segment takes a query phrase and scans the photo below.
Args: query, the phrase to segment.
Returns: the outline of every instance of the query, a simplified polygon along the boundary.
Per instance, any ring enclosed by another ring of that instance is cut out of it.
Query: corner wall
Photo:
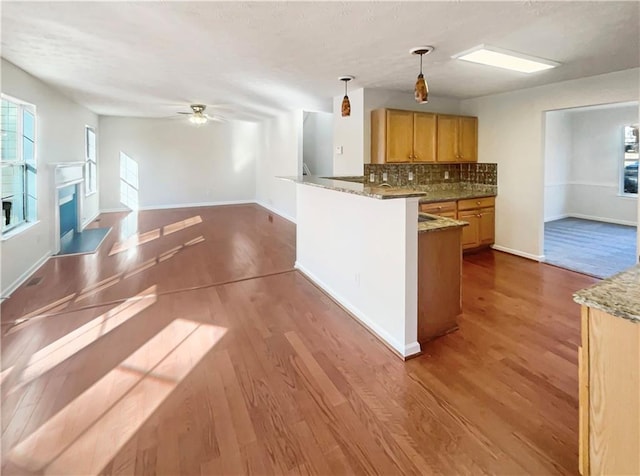
[[[284,176],[297,176],[302,174],[303,118],[303,110],[297,110],[283,113],[259,123],[260,128],[256,166],[256,200],[259,204],[292,221],[296,222],[296,194],[295,183],[277,178]]]
[[[479,162],[494,162],[498,164],[498,194],[496,202],[496,248],[535,259],[541,259],[543,251],[544,211],[544,111],[600,104],[605,104],[638,100],[638,87],[640,76],[640,68],[546,85],[539,87],[461,101],[461,113],[479,117]]]
[[[85,126],[90,126],[96,129],[98,144],[101,140],[97,115],[84,107],[72,101],[48,85],[2,58],[2,93],[35,105],[37,117],[36,130],[36,156],[38,171],[37,184],[38,202],[38,222],[24,231],[0,243],[1,266],[0,283],[2,298],[6,297],[40,266],[53,251],[55,245],[54,174],[53,163],[81,161],[85,161]],[[83,197],[83,225],[99,214],[99,192],[88,197]]]

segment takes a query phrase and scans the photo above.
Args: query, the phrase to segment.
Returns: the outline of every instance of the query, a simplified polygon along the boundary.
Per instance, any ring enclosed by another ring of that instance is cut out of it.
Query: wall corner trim
[[[295,224],[296,223],[296,219],[285,213],[262,201],[254,200],[256,201],[248,202],[250,203],[254,203],[270,211],[291,222]]]
[[[39,268],[45,264],[52,255],[52,251],[47,251],[43,256],[20,276],[17,280],[12,283],[7,287],[2,289],[2,294],[1,299],[4,300],[9,298],[13,292],[31,277]]]
[[[544,258],[544,255],[536,255],[522,251],[506,247],[499,245],[492,245],[491,248],[499,251],[511,254],[532,260],[542,262]]]

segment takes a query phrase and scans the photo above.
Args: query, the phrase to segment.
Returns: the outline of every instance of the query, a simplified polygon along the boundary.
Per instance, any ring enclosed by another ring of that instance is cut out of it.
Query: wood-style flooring
[[[577,474],[577,351],[580,322],[579,307],[572,302],[571,293],[596,281],[585,276],[493,251],[465,256],[463,274],[463,310],[459,331],[430,343],[422,356],[403,362],[292,267],[295,259],[295,226],[257,205],[140,212],[136,222],[134,214],[104,214],[94,226],[115,227],[96,255],[52,259],[34,275],[40,283],[19,288],[2,306],[2,474],[483,474]]]

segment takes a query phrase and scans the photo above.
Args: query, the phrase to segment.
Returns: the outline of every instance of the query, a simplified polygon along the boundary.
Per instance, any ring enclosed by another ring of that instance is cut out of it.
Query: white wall
[[[332,113],[322,112],[309,112],[305,111],[303,123],[303,162],[309,169],[312,175],[325,176],[329,176],[333,174],[333,158],[332,149],[333,141],[332,137],[333,133],[333,117]]]
[[[256,145],[259,138],[259,126],[255,123],[232,121],[226,123],[212,122],[200,127],[195,127],[186,120],[109,117],[101,116],[100,121],[101,140],[99,145],[100,157],[99,167],[101,190],[101,207],[102,211],[123,209],[124,205],[120,201],[120,151],[139,163],[139,204],[141,209],[203,205],[252,201],[255,197],[255,167],[257,151]]]
[[[272,210],[291,221],[296,221],[296,198],[295,183],[277,178],[284,176],[297,176],[302,174],[303,118],[303,110],[297,110],[282,113],[259,124],[260,136],[256,166],[256,200],[262,205]]]
[[[380,108],[393,108],[418,111],[456,114],[460,113],[460,101],[456,99],[439,97],[430,97],[428,104],[417,104],[412,92],[369,88],[355,90],[349,93],[351,105],[351,116],[346,118],[341,117],[341,107],[343,96],[334,96],[334,149],[339,146],[343,146],[343,155],[334,154],[334,175],[363,175],[364,163],[370,163],[371,139],[371,111]]]
[[[343,95],[334,97],[333,104],[333,176],[358,176],[364,173],[363,160],[365,147],[363,142],[364,132],[364,89],[353,90],[348,92],[351,106],[351,115],[347,117],[341,117],[341,104],[343,99]],[[342,154],[335,154],[336,147],[342,147]]]
[[[569,214],[573,216],[633,225],[637,225],[637,198],[624,197],[620,196],[620,177],[622,173],[622,159],[624,151],[623,138],[623,126],[638,123],[638,104],[623,106],[613,106],[609,108],[588,110],[579,110],[571,113],[573,151],[571,160]]]
[[[558,109],[638,100],[639,68],[547,85],[539,87],[461,101],[461,113],[479,116],[479,162],[494,162],[498,164],[498,195],[496,203],[496,248],[537,259],[543,255],[544,208],[544,112]]]
[[[572,155],[572,144],[571,113],[567,111],[553,111],[546,114],[545,129],[545,146],[544,150],[545,162],[544,171],[545,175],[544,214],[546,221],[567,217],[569,213],[570,174]]]
[[[417,341],[417,265],[418,241],[417,224],[418,198],[382,200],[305,185],[297,184],[298,223],[296,267],[305,273],[375,333],[403,356],[419,353],[420,347]]]
[[[50,164],[60,162],[85,161],[85,126],[89,125],[96,128],[97,140],[101,142],[101,133],[98,127],[98,120],[95,114],[67,98],[53,88],[10,63],[2,58],[2,92],[36,106],[37,122],[36,150],[38,169],[38,223],[15,236],[0,243],[2,298],[6,296],[25,279],[53,252],[55,245],[55,224],[53,168]],[[98,214],[99,193],[83,198],[83,224]]]

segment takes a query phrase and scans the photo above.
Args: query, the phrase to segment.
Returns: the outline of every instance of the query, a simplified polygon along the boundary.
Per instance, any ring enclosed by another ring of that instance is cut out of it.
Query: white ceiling
[[[331,97],[342,93],[343,86],[336,78],[347,73],[357,76],[351,87],[370,87],[403,90],[410,94],[418,71],[418,58],[408,54],[411,47],[426,44],[434,45],[437,50],[425,58],[425,73],[432,95],[468,98],[640,66],[639,2],[166,2],[2,2],[2,57],[51,84],[98,114],[158,117],[169,115],[195,102],[228,105],[218,111],[235,119],[259,118],[285,108],[327,109]],[[452,55],[482,43],[557,61],[563,65],[548,71],[527,75],[450,59]]]

